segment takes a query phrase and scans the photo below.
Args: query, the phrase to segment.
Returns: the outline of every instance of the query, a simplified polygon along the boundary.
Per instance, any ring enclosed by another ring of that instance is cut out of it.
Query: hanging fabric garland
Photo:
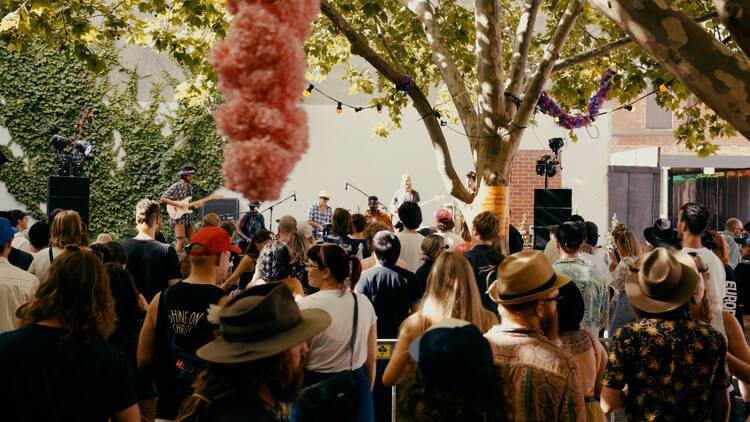
[[[227,102],[218,107],[214,115],[218,130],[229,138],[224,154],[223,174],[228,188],[242,193],[249,200],[271,200],[276,199],[294,166],[308,147],[308,130],[306,114],[297,104],[300,93],[307,84],[304,75],[306,65],[301,45],[309,36],[312,21],[319,11],[319,0],[227,0],[228,11],[235,16],[226,40],[213,49],[211,60],[219,78],[219,88]]]
[[[566,129],[575,129],[590,125],[598,114],[600,106],[607,100],[611,87],[610,82],[615,73],[611,70],[607,70],[603,75],[599,85],[599,89],[595,95],[589,98],[588,109],[588,115],[583,115],[579,114],[573,115],[569,114],[564,111],[547,95],[546,91],[543,91],[537,104],[537,106],[540,111],[553,117],[557,125]]]

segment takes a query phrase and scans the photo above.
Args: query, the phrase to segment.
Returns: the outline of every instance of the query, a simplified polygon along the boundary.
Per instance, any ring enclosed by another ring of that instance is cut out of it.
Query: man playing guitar
[[[396,210],[400,207],[400,205],[407,201],[419,203],[420,201],[420,196],[417,191],[412,189],[411,179],[409,173],[402,174],[401,185],[402,183],[401,189],[397,190],[394,194],[393,199],[393,209]]]
[[[168,188],[161,197],[161,201],[177,208],[185,208],[184,204],[177,202],[193,196],[193,188],[191,184],[193,177],[196,173],[196,168],[189,166],[181,167],[178,174],[182,179],[175,183]],[[176,253],[183,253],[185,241],[189,239],[195,230],[192,212],[188,212],[178,218],[170,218],[170,222],[173,226],[177,240],[175,247]],[[195,204],[195,208],[202,208],[202,203]]]

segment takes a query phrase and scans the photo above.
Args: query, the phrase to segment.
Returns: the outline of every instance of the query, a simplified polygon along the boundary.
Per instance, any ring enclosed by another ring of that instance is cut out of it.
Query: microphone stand
[[[364,195],[364,196],[369,198],[371,195],[361,190],[350,182],[348,181],[347,180],[346,185],[346,186],[354,188],[357,191]],[[388,208],[379,201],[379,206],[387,212],[388,212]]]
[[[267,211],[270,211],[269,218],[270,222],[269,223],[269,231],[273,232],[272,228],[273,222],[273,209],[278,205],[292,198],[295,198],[295,202],[296,200],[296,192],[292,194],[291,194],[277,202],[271,205],[265,209],[259,212],[261,213],[261,214]]]

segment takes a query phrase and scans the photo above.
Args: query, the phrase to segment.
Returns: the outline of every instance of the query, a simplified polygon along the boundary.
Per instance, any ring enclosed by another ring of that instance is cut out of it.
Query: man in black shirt
[[[400,325],[410,313],[414,305],[419,303],[424,293],[420,288],[420,283],[415,274],[396,265],[401,249],[400,241],[395,234],[386,229],[375,234],[372,241],[373,251],[377,264],[372,268],[364,272],[356,286],[356,291],[368,297],[373,304],[378,319],[377,330],[377,339],[397,339]],[[382,377],[387,361],[378,360],[376,367],[376,381],[373,391],[373,399],[375,410],[375,421],[389,420],[391,399],[391,390],[382,384]]]
[[[178,281],[182,278],[179,262],[176,251],[172,246],[161,243],[154,239],[162,224],[161,211],[159,202],[143,199],[136,206],[136,223],[138,234],[133,238],[122,243],[128,255],[127,268],[132,275],[139,291],[150,302],[157,293]]]
[[[215,322],[208,321],[208,309],[213,305],[221,306],[231,299],[218,287],[225,277],[230,264],[230,252],[240,252],[238,247],[231,245],[228,233],[221,228],[207,226],[195,233],[187,250],[190,259],[191,271],[189,277],[165,289],[155,296],[149,306],[139,339],[138,352],[138,368],[145,379],[150,379],[152,372],[155,376],[158,397],[156,408],[156,419],[175,420],[181,402],[191,394],[191,386],[206,366],[205,362],[195,355],[196,350],[214,339],[217,327]]]
[[[497,238],[500,227],[500,218],[493,212],[489,211],[485,211],[478,214],[472,222],[472,236],[475,247],[463,254],[468,259],[472,266],[482,301],[483,307],[497,314],[497,304],[491,299],[487,293],[488,287],[494,280],[497,268],[504,258],[492,245],[494,240]]]

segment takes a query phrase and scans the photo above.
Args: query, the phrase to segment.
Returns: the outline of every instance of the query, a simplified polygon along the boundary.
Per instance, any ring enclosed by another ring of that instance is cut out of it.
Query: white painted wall
[[[369,194],[378,195],[384,203],[389,203],[395,190],[399,187],[401,175],[406,171],[411,174],[414,187],[420,192],[423,201],[441,193],[446,194],[435,163],[435,155],[423,124],[414,110],[408,107],[402,122],[402,128],[394,132],[386,140],[377,136],[372,131],[377,121],[385,117],[371,110],[354,114],[348,111],[336,115],[334,105],[305,105],[310,126],[310,148],[297,164],[282,192],[282,198],[296,191],[297,201],[290,200],[274,208],[274,220],[288,214],[305,219],[307,207],[316,201],[319,190],[327,189],[331,196],[330,206],[346,208],[353,212],[365,212],[367,205],[366,197],[352,188],[344,189],[347,180]],[[597,120],[597,127],[588,133],[585,129],[577,130],[579,141],[575,144],[568,140],[567,131],[558,127],[546,116],[538,115],[538,126],[527,129],[521,144],[521,149],[548,149],[547,140],[552,137],[560,136],[566,139],[561,174],[563,187],[573,188],[573,207],[581,214],[603,228],[607,228],[607,166],[609,159],[610,121],[606,115]],[[472,169],[471,154],[465,137],[445,130],[456,172],[461,175]],[[19,206],[7,192],[4,183],[0,182],[0,209],[7,209]],[[442,203],[450,201],[446,199],[423,206],[424,224],[431,224],[434,213]],[[228,197],[240,197],[240,195],[222,188],[218,191]],[[0,143],[8,143],[7,131],[0,131]],[[247,201],[240,199],[240,211],[247,210]],[[267,202],[260,207],[264,209],[274,202]]]

